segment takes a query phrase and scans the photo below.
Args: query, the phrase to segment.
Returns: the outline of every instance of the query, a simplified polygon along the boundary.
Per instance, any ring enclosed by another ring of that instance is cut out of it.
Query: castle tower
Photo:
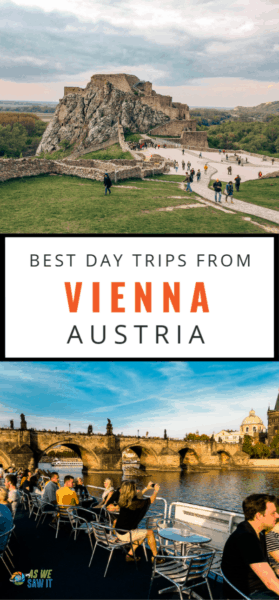
[[[275,405],[274,410],[268,409],[267,413],[268,421],[268,444],[270,444],[273,438],[279,431],[279,393],[278,393]]]

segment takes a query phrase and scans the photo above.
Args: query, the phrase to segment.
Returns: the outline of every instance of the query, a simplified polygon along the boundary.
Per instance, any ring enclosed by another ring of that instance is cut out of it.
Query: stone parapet
[[[114,182],[131,178],[141,178],[150,176],[154,174],[159,174],[164,172],[164,164],[155,168],[146,166],[145,163],[138,161],[96,161],[76,160],[67,159],[59,161],[55,161],[43,159],[33,159],[26,158],[22,159],[0,159],[0,181],[3,182],[15,178],[20,178],[28,176],[35,176],[45,174],[69,175],[103,182],[104,174],[106,171]]]

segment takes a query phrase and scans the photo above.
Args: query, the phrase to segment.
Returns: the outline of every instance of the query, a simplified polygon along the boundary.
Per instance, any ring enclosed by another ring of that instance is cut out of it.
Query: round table
[[[185,553],[186,546],[190,544],[201,545],[211,542],[211,538],[195,533],[191,531],[187,531],[187,527],[183,528],[173,527],[169,527],[167,528],[158,530],[158,535],[164,539],[181,545],[182,549],[181,554],[184,555]]]

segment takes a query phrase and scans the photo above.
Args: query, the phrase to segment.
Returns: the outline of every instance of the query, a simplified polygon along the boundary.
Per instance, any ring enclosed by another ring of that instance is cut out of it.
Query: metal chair
[[[245,600],[250,600],[248,596],[247,596],[232,584],[226,577],[221,568],[221,574],[223,578],[223,579],[239,596],[241,598]]]
[[[114,550],[120,549],[131,548],[133,554],[134,560],[135,556],[132,539],[132,531],[118,530],[116,531],[122,535],[129,533],[129,541],[122,541],[117,537],[115,529],[108,525],[102,525],[99,523],[92,523],[95,539],[96,541],[89,564],[90,568],[97,546],[98,546],[109,551],[110,553],[109,557],[105,571],[104,576],[105,578]],[[144,550],[146,561],[147,559],[146,549],[144,543],[144,541],[142,545]],[[137,565],[136,560],[135,560],[136,569]]]
[[[38,521],[36,527],[37,529],[42,519],[43,524],[45,520],[48,515],[53,517],[51,518],[54,518],[57,514],[58,510],[57,506],[52,504],[48,503],[41,498],[40,497],[38,501],[40,506],[39,512],[39,516]]]
[[[89,522],[84,518],[80,516],[77,513],[77,516],[73,514],[73,511],[69,510],[68,513],[70,522],[72,527],[71,534],[74,533],[74,540],[78,539],[77,538],[77,536],[80,532],[84,532],[87,533],[90,542],[92,553],[93,553],[92,533],[94,535],[93,525],[93,521]]]
[[[8,549],[10,538],[15,526],[13,526],[10,530],[2,534],[0,534],[0,545],[3,545],[3,549],[0,549],[0,557],[11,577],[12,573],[9,568],[4,559],[4,555],[10,562],[13,568],[15,568],[13,563],[7,551]]]
[[[74,519],[75,518],[78,519],[76,512],[76,506],[62,505],[58,505],[56,531],[55,539],[56,537],[57,539],[60,525],[60,523],[70,524],[71,526],[70,515],[70,511]]]
[[[182,591],[188,592],[190,596],[192,589],[206,583],[208,591],[211,600],[213,599],[208,579],[209,574],[214,555],[214,551],[206,552],[201,550],[201,553],[187,556],[171,556],[157,555],[154,559],[153,571],[150,586],[148,598],[150,598],[150,593],[154,578],[162,576],[174,585],[159,591],[159,594],[172,591],[177,590],[181,600],[183,600]],[[165,559],[163,564],[157,564],[157,559],[161,559]]]

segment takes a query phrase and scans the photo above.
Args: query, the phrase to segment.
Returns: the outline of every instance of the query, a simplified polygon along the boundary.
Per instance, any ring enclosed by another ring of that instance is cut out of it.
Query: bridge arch
[[[226,450],[222,449],[221,449],[217,451],[217,455],[219,459],[219,462],[220,466],[226,466],[233,463],[232,456]]]
[[[92,449],[88,449],[82,445],[70,439],[62,439],[55,442],[51,444],[42,451],[40,453],[38,457],[38,462],[40,462],[42,456],[50,450],[59,445],[66,447],[76,452],[77,455],[82,459],[83,465],[83,469],[87,471],[91,469],[96,470],[100,470],[101,466],[100,460],[96,453]]]
[[[184,468],[186,469],[190,467],[194,467],[199,465],[200,463],[200,459],[198,455],[195,450],[191,447],[190,446],[186,446],[186,447],[179,450],[180,460],[180,465],[182,469]]]
[[[140,461],[140,468],[144,470],[148,470],[152,469],[156,470],[159,466],[159,460],[157,455],[153,448],[144,445],[139,442],[133,442],[122,448],[121,447],[121,451],[123,456],[123,452],[127,452],[128,450],[132,450],[138,457]]]
[[[0,463],[4,464],[3,465],[3,468],[6,469],[10,466],[12,461],[10,457],[2,450],[0,448]]]

